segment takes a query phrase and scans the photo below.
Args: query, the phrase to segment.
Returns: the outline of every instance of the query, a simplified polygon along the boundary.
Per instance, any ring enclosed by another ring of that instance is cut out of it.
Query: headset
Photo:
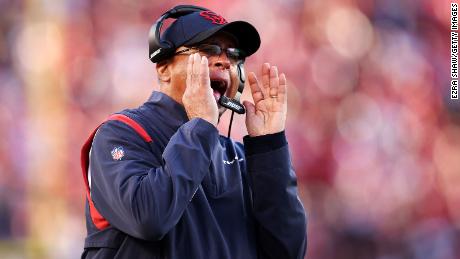
[[[151,27],[149,33],[149,59],[154,63],[173,56],[177,48],[174,43],[165,39],[161,39],[161,30],[165,20],[169,18],[178,18],[195,12],[210,11],[210,10],[202,7],[191,5],[178,5],[164,13]],[[239,101],[241,95],[243,91],[245,82],[244,61],[237,64],[237,70],[239,82],[238,89],[235,98],[232,99],[222,95],[218,101],[220,105],[231,110],[232,114],[231,120],[233,120],[233,112],[240,114],[244,114],[245,110],[244,106]],[[229,136],[230,134],[230,128],[229,130]],[[231,128],[231,121],[230,126]]]
[[[177,18],[193,13],[193,12],[210,11],[210,10],[202,7],[191,5],[179,5],[162,14],[162,15],[151,27],[149,33],[149,57],[152,62],[155,63],[164,59],[171,57],[179,46],[175,46],[174,43],[165,39],[161,39],[161,29],[166,19],[171,18],[177,19]]]

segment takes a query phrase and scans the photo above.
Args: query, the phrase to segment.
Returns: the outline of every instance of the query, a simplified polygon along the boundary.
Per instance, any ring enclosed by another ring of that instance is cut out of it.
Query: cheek
[[[173,80],[177,83],[184,84],[185,86],[186,80],[186,71],[184,70],[180,70],[182,71],[176,71],[173,75]]]
[[[171,85],[175,90],[177,92],[181,92],[182,94],[185,90],[186,84],[186,66],[185,66],[179,65],[181,66],[175,66],[172,68],[173,70],[171,74]]]

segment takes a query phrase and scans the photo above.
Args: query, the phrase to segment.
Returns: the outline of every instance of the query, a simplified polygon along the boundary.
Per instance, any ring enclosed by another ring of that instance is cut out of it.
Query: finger
[[[262,66],[262,91],[264,92],[264,96],[268,96],[270,79],[270,64],[268,63],[264,63]]]
[[[277,99],[278,101],[285,102],[287,101],[287,82],[286,77],[284,73],[282,73],[279,78],[278,99],[277,97]]]
[[[201,58],[200,77],[200,87],[210,88],[210,80],[208,63],[208,59],[204,56]]]
[[[186,83],[186,87],[190,86],[192,81],[192,69],[193,55],[189,55],[188,60],[187,66]]]
[[[263,92],[262,92],[258,81],[256,75],[252,72],[250,72],[248,76],[248,80],[250,87],[251,92],[254,102],[257,103],[261,100],[265,99],[264,98]]]
[[[194,53],[196,54],[193,54],[193,64],[192,69],[193,71],[192,84],[195,88],[196,87],[199,85],[199,76],[200,70],[201,58],[199,54],[198,53]]]
[[[270,69],[270,85],[269,94],[271,98],[276,97],[276,99],[278,95],[279,79],[278,74],[278,70],[276,66],[272,66]]]

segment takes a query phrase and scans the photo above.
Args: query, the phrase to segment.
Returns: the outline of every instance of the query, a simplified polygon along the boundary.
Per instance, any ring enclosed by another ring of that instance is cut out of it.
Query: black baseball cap
[[[246,53],[246,56],[250,56],[257,51],[261,43],[259,34],[253,25],[244,21],[238,21],[228,22],[221,16],[209,10],[207,11],[201,11],[193,12],[187,15],[181,16],[172,23],[165,31],[161,37],[162,40],[166,40],[173,43],[176,48],[180,46],[190,46],[205,40],[217,33],[223,31],[228,33],[236,38],[238,47]]]

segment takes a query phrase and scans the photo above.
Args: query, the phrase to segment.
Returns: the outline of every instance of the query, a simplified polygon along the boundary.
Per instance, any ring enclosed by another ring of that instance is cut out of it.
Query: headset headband
[[[161,29],[163,25],[165,20],[169,18],[178,18],[190,14],[194,12],[209,11],[209,9],[197,6],[191,5],[179,5],[165,12],[151,27],[149,33],[149,59],[154,63],[155,63],[169,56],[177,47],[171,42],[165,39],[161,41]]]

